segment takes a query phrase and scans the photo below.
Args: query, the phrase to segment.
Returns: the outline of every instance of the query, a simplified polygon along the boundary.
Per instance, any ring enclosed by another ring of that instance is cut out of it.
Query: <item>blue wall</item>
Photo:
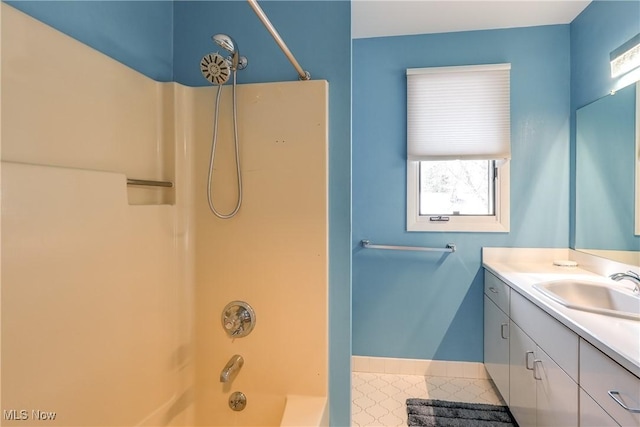
[[[353,302],[353,353],[359,355],[467,361],[483,361],[483,282],[481,270],[481,247],[488,246],[567,247],[569,232],[569,124],[570,96],[569,25],[513,29],[360,39],[353,42]],[[512,159],[511,164],[511,233],[442,233],[406,232],[406,68],[496,63],[511,62]],[[378,243],[443,247],[448,242],[456,243],[459,251],[448,255],[368,250],[359,248],[361,238]]]
[[[593,1],[571,24],[571,152],[570,163],[574,178],[576,169],[576,149],[575,126],[576,110],[608,94],[618,86],[620,78],[612,79],[610,73],[609,53],[640,32],[640,1]],[[570,193],[572,202],[571,209],[571,229],[570,246],[575,248],[576,238],[575,209],[576,191],[575,178],[571,183]]]
[[[172,81],[173,53],[173,3],[168,1],[6,1],[12,6],[107,55],[144,74],[155,80],[162,81]]]
[[[239,47],[240,53],[248,58],[249,66],[238,73],[238,83],[253,82],[289,81],[298,79],[297,73],[255,14],[246,1],[180,1],[175,2],[175,34],[174,73],[176,81],[191,86],[204,86],[209,84],[202,76],[198,65],[202,56],[209,52],[224,51],[210,39],[214,33],[224,33],[233,37]],[[313,79],[329,79],[331,94],[343,101],[349,99],[350,64],[350,4],[343,1],[267,1],[259,3],[303,68],[310,72]],[[331,22],[331,31],[327,31],[326,25],[319,25],[318,22]]]
[[[626,1],[609,1],[593,1],[571,24],[571,103],[573,111],[610,93],[616,86],[618,79],[611,79],[609,53],[640,32],[640,1],[636,0]]]
[[[205,53],[221,50],[210,40],[211,35],[222,32],[231,35],[236,41],[242,54],[249,58],[249,68],[238,73],[238,83],[297,80],[297,74],[245,1],[112,1],[49,1],[27,2],[10,2],[14,6],[150,77],[160,81],[176,81],[185,85],[198,86],[207,84],[200,74],[198,64]],[[289,1],[281,2],[263,1],[261,6],[303,67],[311,73],[312,79],[328,79],[330,88],[329,111],[329,221],[330,388],[331,424],[337,426],[348,426],[350,417],[351,295],[351,229],[351,149],[350,145],[351,61],[351,5],[345,1]]]

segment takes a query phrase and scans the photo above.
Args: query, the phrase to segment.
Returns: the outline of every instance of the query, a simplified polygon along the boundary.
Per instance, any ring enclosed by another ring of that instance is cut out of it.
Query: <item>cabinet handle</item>
[[[542,377],[537,375],[538,371],[537,366],[542,364],[542,360],[538,359],[535,359],[533,362],[533,367],[532,372],[533,370],[533,376],[535,380],[542,380]]]
[[[502,325],[501,323],[501,335],[502,339],[507,339],[509,338],[508,333],[508,324],[503,323]],[[505,331],[506,329],[506,333]]]
[[[640,408],[631,408],[627,406],[622,402],[618,396],[620,395],[620,391],[610,390],[609,389],[608,393],[610,397],[624,409],[630,412],[635,413],[640,413]]]
[[[489,290],[493,293],[497,294],[498,292],[495,287],[489,287]]]
[[[534,355],[534,351],[527,351],[525,354],[525,369],[533,371],[534,369],[533,363],[532,365],[531,363],[531,367],[529,362],[530,360],[529,356],[533,356]]]

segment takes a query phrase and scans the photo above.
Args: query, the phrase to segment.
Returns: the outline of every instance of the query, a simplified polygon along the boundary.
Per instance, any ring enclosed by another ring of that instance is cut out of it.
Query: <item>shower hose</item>
[[[226,214],[220,212],[215,208],[212,197],[213,168],[216,150],[218,125],[219,107],[222,89],[222,85],[218,85],[215,103],[213,137],[211,147],[207,186],[207,198],[210,210],[219,218],[224,219],[229,219],[235,216],[239,210],[242,203],[242,195],[243,197],[240,161],[237,122],[236,93],[236,72],[234,69],[233,74],[233,85],[232,89],[233,105],[233,125],[235,149],[236,171],[238,194],[236,206],[230,213]]]

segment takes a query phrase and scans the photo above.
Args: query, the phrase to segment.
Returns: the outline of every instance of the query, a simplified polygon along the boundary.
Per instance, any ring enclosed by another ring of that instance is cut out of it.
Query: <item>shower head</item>
[[[221,47],[226,50],[231,54],[237,53],[236,45],[233,39],[229,36],[225,34],[215,34],[212,38],[213,41]]]
[[[227,82],[230,76],[231,66],[229,59],[225,58],[216,52],[205,55],[202,59],[200,65],[202,74],[211,84],[222,85]]]
[[[231,70],[241,70],[247,67],[247,61],[246,57],[240,55],[236,44],[232,37],[225,34],[216,34],[212,36],[212,40],[218,45],[224,49],[231,54],[229,58],[231,62]]]

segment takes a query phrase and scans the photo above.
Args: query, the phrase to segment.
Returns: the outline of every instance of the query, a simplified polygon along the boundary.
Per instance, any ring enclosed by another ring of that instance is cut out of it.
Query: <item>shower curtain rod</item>
[[[251,7],[270,33],[274,39],[296,70],[299,76],[299,80],[310,80],[311,78],[310,73],[304,70],[297,61],[294,56],[287,46],[258,3],[257,0],[247,0]]]

